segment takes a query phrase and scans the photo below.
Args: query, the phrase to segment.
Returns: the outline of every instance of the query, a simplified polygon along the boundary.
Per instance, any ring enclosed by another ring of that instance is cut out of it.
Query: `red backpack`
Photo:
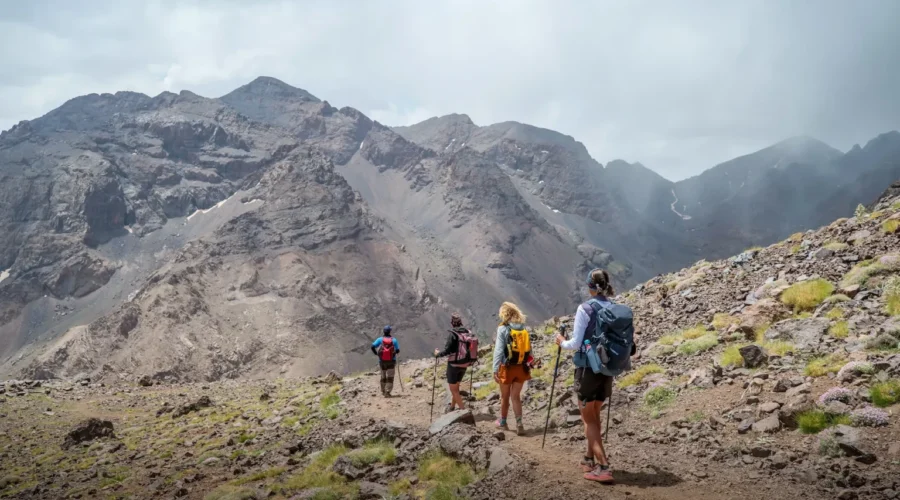
[[[386,337],[382,337],[382,343],[377,350],[380,361],[393,361],[394,357],[395,349],[395,345],[392,338],[384,336]]]
[[[449,361],[452,365],[460,367],[468,367],[477,361],[478,353],[478,338],[467,330],[460,331],[448,330],[453,334],[457,336],[458,342],[457,352],[450,355]]]

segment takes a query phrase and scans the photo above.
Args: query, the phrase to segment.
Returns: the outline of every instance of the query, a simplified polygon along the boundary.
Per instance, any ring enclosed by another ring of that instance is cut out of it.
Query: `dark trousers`
[[[380,380],[381,390],[384,395],[388,395],[392,392],[395,373],[396,361],[380,361],[381,376]]]

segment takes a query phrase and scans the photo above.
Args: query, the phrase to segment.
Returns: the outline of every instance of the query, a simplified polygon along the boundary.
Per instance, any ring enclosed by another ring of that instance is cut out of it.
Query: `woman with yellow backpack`
[[[533,360],[531,353],[530,336],[524,325],[526,318],[519,308],[514,303],[506,302],[500,306],[499,315],[501,322],[498,328],[495,343],[493,357],[493,378],[500,385],[501,399],[501,417],[496,423],[497,428],[508,430],[507,418],[511,402],[515,414],[517,435],[525,435],[525,429],[522,420],[522,408],[521,393],[524,383],[531,378],[529,365]]]

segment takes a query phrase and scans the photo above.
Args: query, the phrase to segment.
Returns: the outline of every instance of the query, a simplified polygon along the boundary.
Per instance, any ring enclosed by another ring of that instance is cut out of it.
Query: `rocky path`
[[[607,451],[614,467],[617,485],[605,486],[584,481],[578,463],[584,440],[570,441],[550,430],[545,448],[541,448],[545,411],[526,412],[525,423],[530,432],[525,436],[516,436],[514,432],[506,432],[501,445],[530,466],[530,482],[526,484],[509,481],[510,498],[557,498],[662,499],[733,499],[812,498],[801,487],[786,482],[774,483],[767,479],[751,479],[744,470],[735,470],[722,466],[699,468],[694,466],[695,459],[678,455],[678,450],[673,447],[640,443],[626,435],[630,432],[627,420],[613,428],[609,436]],[[366,390],[360,397],[360,414],[368,418],[392,420],[424,428],[429,427],[431,384],[420,383],[420,387],[406,378],[404,390],[395,382],[394,398],[386,399],[380,395],[378,376],[368,375],[364,386]],[[494,434],[493,419],[488,419],[480,402],[474,405],[479,432]],[[428,361],[412,361],[401,365],[401,372],[407,376],[432,366]],[[435,398],[435,420],[441,414],[445,398],[438,394]],[[438,389],[441,393],[441,376],[444,366],[438,365]]]

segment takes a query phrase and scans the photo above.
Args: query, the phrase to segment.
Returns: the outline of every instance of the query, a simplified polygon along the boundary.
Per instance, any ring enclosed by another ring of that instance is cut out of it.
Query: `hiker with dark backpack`
[[[396,339],[392,337],[392,326],[385,326],[383,329],[383,336],[375,340],[371,346],[372,352],[378,356],[381,373],[381,378],[380,383],[383,396],[389,398],[391,395],[395,373],[396,361],[396,356],[400,352],[399,345]]]
[[[531,379],[530,370],[530,365],[534,360],[531,354],[530,335],[524,325],[526,317],[514,303],[506,302],[501,305],[499,312],[501,323],[498,328],[495,343],[493,358],[493,379],[500,385],[501,399],[501,417],[495,424],[499,429],[509,430],[507,419],[510,405],[512,405],[516,421],[516,433],[521,436],[525,434],[525,428],[522,419],[522,409],[521,392],[526,381]]]
[[[602,422],[602,412],[605,400],[610,405],[614,377],[630,369],[630,358],[635,352],[633,318],[632,310],[627,306],[611,302],[614,292],[607,272],[601,269],[594,269],[588,275],[586,282],[591,298],[579,306],[576,312],[572,338],[567,340],[561,335],[556,335],[556,343],[563,349],[577,351],[573,359],[576,367],[574,388],[576,393],[587,440],[588,451],[581,463],[585,479],[611,485],[614,481],[603,445]]]
[[[443,352],[435,348],[434,355],[437,358],[448,356],[448,360],[446,374],[448,386],[451,394],[451,400],[446,409],[447,413],[456,409],[466,409],[460,391],[460,384],[465,377],[467,369],[477,361],[478,351],[478,338],[464,327],[460,315],[455,313],[451,317],[451,326]]]

